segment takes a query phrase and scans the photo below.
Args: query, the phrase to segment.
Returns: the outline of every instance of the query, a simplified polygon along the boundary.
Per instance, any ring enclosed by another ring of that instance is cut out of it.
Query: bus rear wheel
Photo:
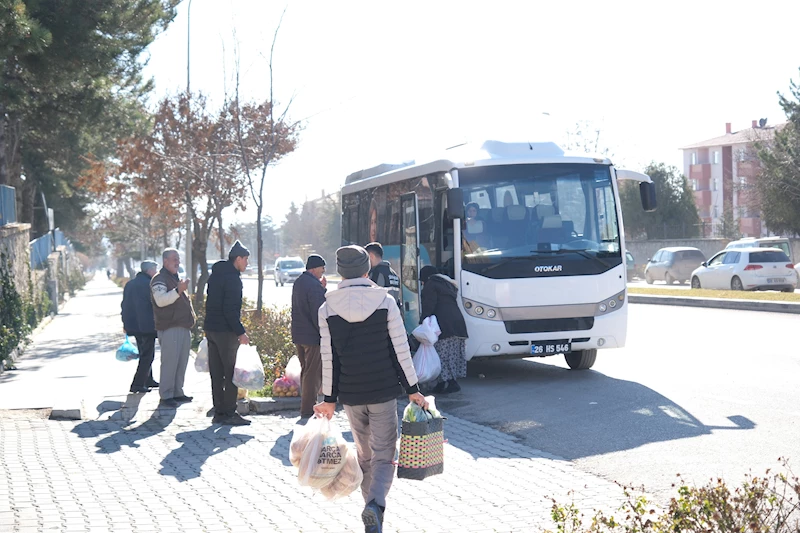
[[[566,362],[571,370],[583,370],[591,368],[596,361],[597,349],[588,349],[590,350],[575,351],[565,354],[564,354]]]

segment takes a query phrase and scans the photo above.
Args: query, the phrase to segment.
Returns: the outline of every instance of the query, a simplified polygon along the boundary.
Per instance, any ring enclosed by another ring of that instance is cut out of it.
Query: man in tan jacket
[[[184,394],[183,387],[191,343],[191,329],[194,325],[196,317],[190,300],[186,292],[189,285],[189,279],[180,280],[178,276],[180,258],[177,250],[170,248],[163,250],[162,257],[163,268],[153,277],[150,284],[155,323],[161,350],[161,371],[159,389],[162,406],[176,408],[180,403],[191,402],[193,398]]]

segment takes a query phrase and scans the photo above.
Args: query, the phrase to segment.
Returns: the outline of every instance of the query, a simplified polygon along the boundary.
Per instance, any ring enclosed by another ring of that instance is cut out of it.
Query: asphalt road
[[[468,377],[462,381],[462,393],[436,398],[442,409],[472,422],[487,425],[519,438],[525,444],[572,461],[578,468],[621,483],[641,485],[659,498],[669,498],[678,473],[690,482],[700,484],[718,475],[738,483],[749,470],[758,475],[778,466],[778,457],[787,457],[800,465],[800,352],[789,334],[798,322],[794,315],[650,305],[631,305],[627,346],[622,349],[601,351],[592,371],[569,371],[562,357],[470,362]],[[276,288],[270,278],[263,285],[266,304],[290,305],[291,285]],[[256,280],[245,279],[245,295],[255,301]]]
[[[444,410],[477,423],[486,424],[520,438],[525,444],[574,461],[579,468],[621,483],[641,485],[662,499],[674,494],[671,487],[679,473],[697,485],[719,475],[738,483],[749,470],[757,474],[778,466],[778,457],[787,457],[800,464],[800,353],[788,334],[798,322],[794,315],[650,305],[631,305],[627,346],[623,349],[601,351],[592,371],[569,371],[562,357],[471,363],[461,393],[437,400]]]

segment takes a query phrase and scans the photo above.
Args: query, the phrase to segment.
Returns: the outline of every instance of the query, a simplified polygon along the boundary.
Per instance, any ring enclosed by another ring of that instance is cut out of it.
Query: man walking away
[[[377,242],[373,242],[368,244],[365,248],[369,255],[371,269],[369,273],[369,279],[379,286],[387,288],[389,293],[396,301],[399,307],[401,304],[401,296],[399,275],[391,268],[389,261],[383,260],[383,248],[381,244]]]
[[[141,266],[141,271],[124,286],[121,314],[125,333],[135,337],[139,355],[139,363],[130,388],[130,393],[147,393],[151,387],[158,387],[159,383],[154,380],[152,374],[152,365],[154,358],[155,340],[157,335],[154,320],[153,308],[150,297],[150,281],[159,269],[154,261],[142,261]]]
[[[358,461],[364,475],[361,489],[366,505],[362,513],[366,533],[381,533],[387,495],[395,474],[394,460],[398,428],[397,396],[405,392],[411,401],[427,409],[427,402],[420,393],[401,314],[393,298],[368,278],[369,254],[360,246],[345,246],[336,251],[338,273],[344,278],[337,290],[327,294],[325,303],[319,310],[324,401],[314,406],[314,411],[330,419],[334,415],[336,400],[341,401],[350,424],[357,450]]]
[[[196,318],[190,299],[186,293],[189,283],[188,279],[180,280],[178,274],[180,259],[178,251],[172,248],[163,250],[162,257],[163,268],[152,279],[150,284],[155,323],[161,350],[161,376],[159,390],[162,406],[174,408],[181,403],[192,401],[192,397],[186,396],[183,390],[186,368],[188,363],[191,340],[190,330],[194,325]]]
[[[239,344],[249,344],[249,339],[241,322],[242,293],[243,289],[241,274],[247,268],[250,252],[237,240],[229,252],[228,261],[219,261],[214,264],[208,282],[204,328],[208,342],[208,352],[214,411],[213,423],[235,426],[249,425],[250,421],[240,416],[236,411],[236,405],[238,388],[233,382],[233,376]]]
[[[318,312],[325,299],[327,281],[324,275],[326,263],[322,257],[312,253],[307,259],[305,272],[295,281],[292,291],[291,327],[292,341],[296,346],[297,352],[301,365],[301,418],[308,418],[312,416],[322,382],[322,370],[320,358],[320,332],[318,320]]]

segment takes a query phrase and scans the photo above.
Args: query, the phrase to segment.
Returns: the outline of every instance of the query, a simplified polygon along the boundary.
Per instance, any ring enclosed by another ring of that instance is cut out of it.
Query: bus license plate
[[[785,283],[785,278],[768,278],[768,283]]]
[[[562,354],[571,352],[571,343],[566,341],[534,341],[531,345],[531,355],[547,355]]]

